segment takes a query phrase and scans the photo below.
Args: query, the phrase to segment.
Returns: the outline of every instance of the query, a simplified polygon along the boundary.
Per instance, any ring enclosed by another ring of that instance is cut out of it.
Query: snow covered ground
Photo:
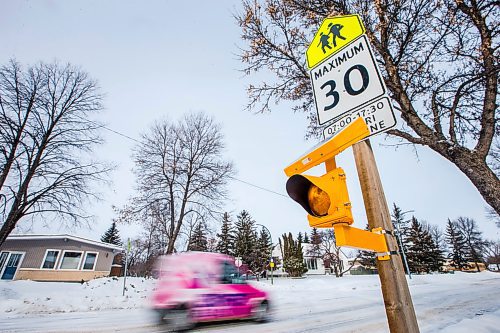
[[[148,296],[154,285],[154,279],[128,278],[126,295],[122,296],[123,279],[102,278],[82,284],[23,281],[0,281],[0,332],[154,332],[159,330],[154,324],[154,318],[148,308]],[[254,283],[272,294],[275,311],[273,321],[265,324],[257,324],[250,322],[232,322],[227,324],[205,325],[195,329],[201,332],[317,332],[388,332],[379,278],[375,276],[346,276],[339,279],[332,276],[319,276],[300,279],[275,279],[272,286],[269,279]],[[413,276],[409,284],[421,332],[472,332],[476,333],[500,332],[500,274],[488,272]]]

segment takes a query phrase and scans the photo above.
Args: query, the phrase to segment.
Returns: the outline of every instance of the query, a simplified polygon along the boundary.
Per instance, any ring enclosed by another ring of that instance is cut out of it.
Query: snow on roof
[[[117,245],[93,240],[67,234],[14,234],[8,236],[6,240],[35,240],[58,239],[69,239],[80,242],[98,246],[112,249],[122,251],[124,248]]]

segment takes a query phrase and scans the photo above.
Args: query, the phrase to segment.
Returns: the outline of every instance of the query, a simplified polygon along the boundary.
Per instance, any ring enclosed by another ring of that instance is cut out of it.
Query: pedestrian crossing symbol
[[[365,32],[365,30],[360,18],[359,15],[344,15],[346,16],[341,16],[326,18],[322,23],[312,42],[306,52],[307,63],[309,68],[310,69],[314,67],[330,56],[343,48]]]

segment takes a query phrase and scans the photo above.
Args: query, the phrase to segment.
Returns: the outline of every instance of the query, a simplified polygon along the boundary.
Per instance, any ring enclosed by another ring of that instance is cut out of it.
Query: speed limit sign
[[[352,42],[345,48],[329,57],[310,71],[310,74],[318,115],[319,124],[323,124],[361,106],[371,102],[384,95],[386,90],[383,80],[379,72],[372,52],[365,34]]]

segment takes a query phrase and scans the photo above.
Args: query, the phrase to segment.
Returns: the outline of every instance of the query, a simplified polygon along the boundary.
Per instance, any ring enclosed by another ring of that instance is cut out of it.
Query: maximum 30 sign
[[[318,115],[319,124],[323,124],[363,105],[372,101],[385,94],[386,90],[383,80],[379,72],[374,58],[368,42],[366,36],[362,35],[361,37],[354,41],[348,46],[339,52],[334,54],[319,65],[312,69],[310,73]]]

